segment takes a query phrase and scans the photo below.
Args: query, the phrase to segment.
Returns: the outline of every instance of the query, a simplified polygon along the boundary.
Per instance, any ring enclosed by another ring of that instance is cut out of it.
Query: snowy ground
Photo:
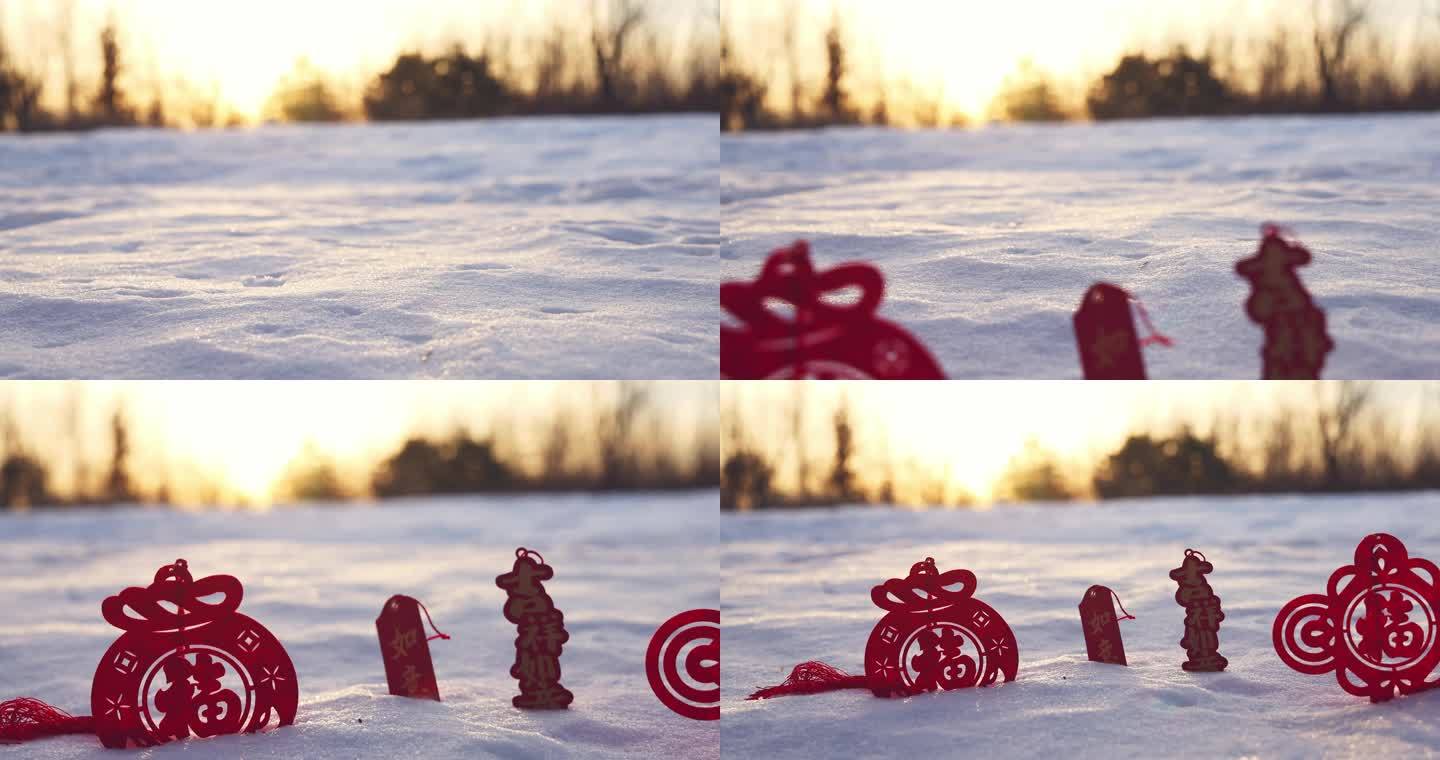
[[[680,718],[651,694],[643,665],[648,638],[665,619],[682,610],[718,605],[717,496],[711,492],[692,494],[440,499],[357,509],[303,508],[252,516],[124,510],[0,517],[0,699],[30,694],[72,711],[88,711],[90,682],[96,662],[120,632],[101,620],[100,601],[127,585],[147,585],[158,567],[184,556],[196,574],[231,573],[246,585],[241,610],[269,628],[286,646],[299,673],[301,703],[296,725],[251,735],[171,744],[145,753],[146,757],[227,757],[268,758],[327,757],[718,757],[718,724]],[[511,708],[516,682],[508,676],[516,630],[500,615],[505,597],[493,578],[510,569],[517,544],[540,550],[557,574],[547,585],[572,635],[562,654],[562,683],[577,695],[569,711],[538,713]],[[431,643],[443,704],[388,696],[373,620],[391,593],[410,593],[427,604],[439,628],[455,638]],[[3,758],[114,758],[93,737],[71,736],[0,748]]]
[[[865,508],[721,517],[724,642],[722,741],[726,755],[738,757],[1256,757],[1433,756],[1440,744],[1440,692],[1375,705],[1342,692],[1332,676],[1305,676],[1286,667],[1272,650],[1271,627],[1281,605],[1304,593],[1322,593],[1332,571],[1352,562],[1355,546],[1368,532],[1387,531],[1404,541],[1412,556],[1440,559],[1440,492],[1406,495],[1147,500],[1093,507],[1013,507],[984,512],[907,512]],[[887,700],[860,689],[751,702],[743,697],[757,687],[781,682],[794,664],[813,658],[860,673],[865,642],[882,612],[870,602],[869,588],[889,577],[901,577],[927,555],[942,569],[968,567],[979,577],[976,597],[996,608],[1016,633],[1020,654],[1019,679],[996,687]],[[1224,673],[1191,675],[1180,670],[1184,611],[1172,600],[1177,586],[1167,576],[1189,546],[1203,551],[1216,567],[1209,579],[1227,614],[1220,631],[1220,651],[1231,663]],[[1088,663],[1076,604],[1094,582],[1112,587],[1138,620],[1120,623],[1130,667]]]
[[[423,125],[289,126],[211,133],[110,131],[89,135],[0,137],[0,377],[89,378],[714,378],[718,373],[717,336],[710,305],[715,301],[719,179],[714,116],[654,118],[522,119]]]
[[[811,240],[818,267],[859,259],[878,262],[888,279],[881,314],[909,327],[930,346],[950,378],[1064,378],[1081,376],[1069,318],[1089,284],[1105,279],[1128,289],[1147,303],[1158,327],[1178,341],[1176,348],[1146,350],[1151,378],[1258,378],[1261,332],[1241,311],[1250,286],[1232,272],[1233,262],[1255,251],[1263,221],[1289,226],[1316,256],[1301,274],[1326,312],[1338,348],[1330,355],[1327,378],[1436,378],[1440,368],[1440,115],[1322,118],[1265,118],[993,127],[971,131],[909,132],[861,129],[722,137],[722,279],[753,279],[769,250],[802,237]]]

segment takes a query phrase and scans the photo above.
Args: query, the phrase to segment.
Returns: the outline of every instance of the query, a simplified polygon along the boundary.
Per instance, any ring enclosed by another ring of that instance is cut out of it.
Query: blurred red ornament
[[[565,709],[573,700],[573,695],[560,684],[561,671],[559,660],[563,645],[569,638],[563,624],[563,616],[544,589],[542,582],[553,578],[553,570],[538,553],[520,546],[511,572],[496,577],[496,584],[507,592],[507,600],[503,609],[505,618],[517,626],[516,659],[510,670],[510,675],[518,680],[521,693],[512,699],[514,707],[530,709]]]
[[[1237,262],[1235,271],[1251,283],[1252,291],[1244,306],[1250,319],[1263,327],[1265,343],[1261,353],[1263,360],[1263,379],[1319,379],[1328,353],[1334,349],[1334,343],[1327,331],[1325,312],[1317,306],[1299,278],[1296,269],[1310,263],[1312,256],[1306,248],[1283,237],[1281,229],[1273,225],[1262,227],[1262,240],[1256,255]]]
[[[1123,617],[1117,616],[1116,607],[1120,600],[1113,590],[1101,585],[1091,585],[1078,604],[1089,661],[1111,664],[1128,665],[1119,626],[1119,620],[1134,620],[1134,616],[1124,611],[1123,605],[1119,605],[1120,611],[1124,613]]]
[[[1085,380],[1147,380],[1142,348],[1154,344],[1173,346],[1173,340],[1155,330],[1143,305],[1126,291],[1114,285],[1102,282],[1094,284],[1088,289],[1072,319],[1074,331]],[[1138,312],[1149,334],[1142,339],[1136,328],[1131,303]]]
[[[1218,653],[1218,630],[1225,617],[1221,607],[1221,600],[1213,591],[1205,577],[1214,569],[1202,553],[1192,549],[1186,549],[1183,563],[1169,573],[1169,577],[1177,582],[1179,587],[1175,596],[1177,603],[1186,608],[1185,633],[1179,643],[1187,651],[1188,659],[1181,666],[1188,672],[1208,672],[1223,671],[1229,661]]]
[[[1272,632],[1274,646],[1282,661],[1299,672],[1314,675],[1334,671],[1340,687],[1348,693],[1378,702],[1434,688],[1440,680],[1430,678],[1440,660],[1437,631],[1440,627],[1440,568],[1426,559],[1411,558],[1402,542],[1389,534],[1371,534],[1356,547],[1353,564],[1339,568],[1330,577],[1325,594],[1307,594],[1290,601],[1276,617]]]
[[[694,609],[677,614],[668,620],[654,633],[647,649],[645,662],[647,675],[652,691],[666,707],[685,717],[697,720],[719,720],[720,612],[713,609]],[[683,661],[684,675],[679,672],[679,665]]]
[[[423,604],[416,599],[403,595],[394,595],[385,604],[375,622],[390,694],[397,696],[441,700],[428,642],[437,639],[447,640],[451,637],[437,630]],[[427,637],[420,616],[422,609],[436,635]]]
[[[106,747],[151,746],[191,736],[204,737],[260,730],[274,719],[280,726],[293,724],[298,709],[297,673],[281,643],[263,626],[237,611],[244,593],[240,581],[231,576],[219,575],[193,580],[184,558],[159,569],[151,586],[128,588],[102,602],[104,620],[125,632],[102,657],[94,675],[91,700],[96,735]]]
[[[730,379],[945,379],[940,366],[921,343],[902,328],[876,316],[884,292],[884,278],[876,267],[863,263],[848,263],[818,273],[813,267],[805,240],[771,253],[756,281],[722,283],[720,297],[722,307],[740,322],[740,326],[721,325],[721,376]],[[845,307],[825,300],[850,287],[859,290],[859,302]],[[783,302],[793,307],[793,317],[784,316],[771,309],[767,301]]]
[[[856,676],[814,660],[796,666],[783,684],[755,691],[748,699],[761,699],[794,694],[809,694],[848,688],[868,688],[878,697],[904,697],[927,692],[993,685],[1000,679],[1013,682],[1018,672],[1018,645],[1010,628],[994,609],[972,597],[978,583],[973,573],[963,568],[940,573],[931,557],[913,565],[907,578],[889,580],[871,589],[872,602],[888,612],[873,628],[865,650],[865,676]]]

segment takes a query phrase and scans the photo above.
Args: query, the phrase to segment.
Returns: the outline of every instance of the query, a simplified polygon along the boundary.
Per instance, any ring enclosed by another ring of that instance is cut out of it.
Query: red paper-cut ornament
[[[416,599],[405,595],[393,595],[385,604],[375,622],[390,694],[406,697],[441,700],[428,642],[437,639],[447,640],[451,637],[437,630],[423,604]],[[423,609],[435,634],[427,637],[419,615]]]
[[[518,680],[521,693],[511,700],[516,708],[537,709],[565,709],[573,700],[573,694],[560,684],[561,670],[559,660],[563,645],[569,638],[563,624],[563,616],[544,589],[542,582],[553,578],[553,570],[539,553],[520,547],[511,571],[496,578],[496,584],[508,594],[503,610],[505,618],[517,626],[516,659],[510,670],[510,675]]]
[[[1014,681],[1018,671],[1018,646],[1012,631],[997,611],[972,596],[978,584],[972,571],[960,569],[939,573],[932,557],[913,565],[906,579],[890,579],[872,589],[871,600],[888,613],[873,628],[865,652],[865,676],[855,676],[827,664],[811,661],[796,666],[783,684],[758,690],[749,696],[749,700],[850,688],[868,688],[878,697],[903,697],[928,692],[992,685],[1003,676],[1004,681]]]
[[[1327,332],[1325,312],[1317,306],[1299,278],[1296,269],[1311,262],[1311,253],[1300,244],[1285,239],[1280,228],[1272,224],[1262,227],[1262,240],[1256,255],[1237,262],[1235,271],[1251,283],[1252,291],[1244,306],[1250,319],[1264,328],[1265,343],[1261,353],[1263,361],[1263,379],[1319,379],[1328,353],[1334,349],[1333,340]]]
[[[1192,549],[1186,549],[1184,559],[1180,566],[1170,571],[1169,576],[1179,587],[1175,596],[1176,602],[1186,609],[1185,633],[1179,644],[1187,651],[1188,657],[1181,667],[1188,672],[1214,672],[1224,670],[1229,661],[1218,653],[1218,632],[1220,624],[1225,618],[1221,605],[1221,600],[1213,591],[1205,577],[1213,571],[1213,566],[1202,553]]]
[[[665,622],[653,635],[647,648],[645,661],[647,676],[653,692],[667,708],[687,718],[698,720],[719,720],[720,612],[713,609],[694,609],[677,614]],[[684,674],[680,674],[679,665],[683,660]]]
[[[1018,669],[1018,648],[1014,635],[1002,617],[986,604],[972,597],[978,583],[972,571],[959,569],[939,573],[932,557],[913,565],[907,579],[891,579],[871,590],[872,601],[887,612],[873,630],[866,647],[865,662],[868,685],[877,697],[907,696],[932,691],[991,685],[1003,675],[1005,681],[1013,681]]]
[[[1283,663],[1302,673],[1318,675],[1333,671],[1343,691],[1378,702],[1435,688],[1440,680],[1431,677],[1440,661],[1440,568],[1426,559],[1410,557],[1403,543],[1392,535],[1379,533],[1366,536],[1355,549],[1354,564],[1338,568],[1330,577],[1325,594],[1307,594],[1291,600],[1276,617],[1272,633],[1275,648]]]
[[[1102,282],[1092,285],[1086,292],[1072,319],[1074,331],[1085,380],[1147,380],[1142,348],[1154,344],[1173,346],[1173,340],[1155,330],[1143,305],[1128,292],[1114,285]],[[1142,339],[1135,326],[1132,302],[1149,334]]]
[[[943,371],[926,348],[903,328],[875,316],[884,292],[884,279],[878,268],[866,263],[847,263],[817,273],[811,262],[808,243],[801,241],[771,253],[757,280],[721,284],[720,305],[742,324],[721,326],[721,376],[730,379],[944,379]],[[848,288],[857,288],[861,293],[857,304],[842,307],[824,298]],[[766,301],[781,301],[793,307],[793,319],[771,310]]]
[[[101,658],[94,676],[91,699],[95,733],[106,747],[151,746],[191,736],[204,737],[260,730],[273,719],[281,726],[293,724],[298,709],[297,673],[281,643],[259,623],[237,611],[244,593],[239,579],[224,574],[193,580],[184,558],[159,569],[151,586],[128,588],[102,602],[104,620],[125,632]]]
[[[1085,593],[1078,605],[1089,661],[1111,664],[1128,665],[1119,626],[1119,620],[1136,619],[1120,606],[1120,611],[1124,613],[1123,617],[1117,616],[1116,609],[1119,599],[1113,590],[1101,585],[1092,585]]]

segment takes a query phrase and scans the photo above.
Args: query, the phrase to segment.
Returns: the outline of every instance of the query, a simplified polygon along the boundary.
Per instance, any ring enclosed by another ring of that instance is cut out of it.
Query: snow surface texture
[[[261,515],[128,510],[80,511],[0,518],[0,699],[29,694],[74,712],[89,713],[90,681],[97,661],[120,632],[100,618],[100,601],[128,585],[147,585],[159,567],[183,556],[196,576],[221,573],[236,575],[246,587],[240,610],[271,630],[287,649],[299,673],[301,708],[295,725],[254,734],[174,743],[145,752],[145,757],[348,758],[719,757],[717,722],[688,720],[667,710],[650,691],[643,662],[649,637],[662,622],[681,610],[718,605],[717,495],[697,494],[432,499],[368,508],[295,508]],[[568,711],[523,711],[511,707],[515,628],[501,616],[505,595],[493,579],[511,568],[517,544],[540,550],[557,575],[545,584],[571,633],[561,658],[562,683],[576,695]],[[419,597],[452,640],[430,642],[443,703],[391,697],[386,685],[374,620],[393,592]],[[68,736],[0,748],[2,758],[111,758],[94,737]]]
[[[817,268],[859,259],[878,263],[888,281],[880,315],[908,327],[930,347],[951,378],[1074,378],[1082,375],[1070,319],[1088,285],[1103,280],[1125,287],[1147,304],[1158,329],[1177,340],[1176,347],[1145,350],[1151,378],[1259,378],[1261,330],[1242,313],[1250,285],[1232,271],[1237,260],[1255,253],[1264,221],[1289,226],[1315,257],[1300,275],[1327,314],[1337,348],[1329,357],[1325,378],[1440,378],[1440,125],[1440,115],[1364,117],[1208,119],[1044,126],[999,126],[970,131],[918,132],[857,129],[722,137],[722,271],[725,280],[754,279],[769,251],[799,238],[810,239]]]
[[[1440,493],[1406,495],[1155,499],[1093,507],[1013,507],[984,512],[910,512],[865,508],[725,517],[721,519],[724,635],[721,740],[727,756],[744,757],[1208,757],[1432,757],[1440,743],[1440,692],[1402,698],[1380,706],[1342,692],[1333,675],[1307,676],[1287,668],[1272,649],[1271,630],[1275,616],[1290,598],[1324,591],[1332,571],[1353,561],[1355,547],[1369,532],[1392,532],[1414,556],[1440,559],[1440,526],[1433,518]],[[978,575],[977,597],[997,610],[1015,631],[1020,653],[1018,680],[994,687],[882,700],[864,689],[745,702],[754,688],[780,683],[796,663],[815,658],[858,674],[867,637],[884,612],[870,601],[870,588],[888,578],[905,576],[911,564],[930,555],[942,571],[963,566]],[[1208,578],[1227,615],[1219,631],[1220,651],[1230,662],[1224,673],[1190,674],[1181,670],[1184,610],[1173,601],[1177,585],[1167,577],[1189,546],[1203,551],[1216,568]],[[1088,662],[1077,606],[1088,586],[1099,583],[1113,588],[1137,620],[1120,623],[1129,668]]]
[[[0,137],[0,378],[715,378],[718,339],[710,305],[715,301],[719,179],[714,116],[654,118],[521,119],[420,125],[282,126],[224,132],[107,131],[91,135]]]

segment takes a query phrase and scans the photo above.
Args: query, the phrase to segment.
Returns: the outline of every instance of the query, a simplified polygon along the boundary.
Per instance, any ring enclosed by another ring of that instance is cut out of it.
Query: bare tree
[[[1328,14],[1323,11],[1322,0],[1314,0],[1312,7],[1314,22],[1314,31],[1313,35],[1318,75],[1322,89],[1323,104],[1329,109],[1340,105],[1340,89],[1347,75],[1348,56],[1352,42],[1368,18],[1370,5],[1369,0],[1324,0],[1330,10]]]
[[[1341,468],[1343,454],[1351,447],[1356,429],[1355,422],[1368,408],[1373,398],[1373,386],[1366,383],[1345,381],[1337,385],[1329,384],[1316,386],[1316,421],[1327,487],[1334,489],[1341,485],[1343,475]],[[1332,387],[1336,389],[1332,395],[1326,392]]]
[[[607,11],[602,14],[599,0],[592,0],[592,29],[591,40],[596,74],[602,108],[614,108],[620,106],[628,77],[626,53],[627,44],[641,27],[646,17],[646,9],[640,0],[609,0]]]

